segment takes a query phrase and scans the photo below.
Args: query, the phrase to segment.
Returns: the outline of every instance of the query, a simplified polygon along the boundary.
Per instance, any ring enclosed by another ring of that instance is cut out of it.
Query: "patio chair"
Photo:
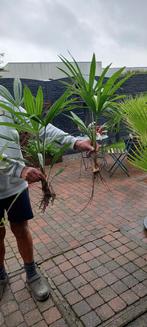
[[[129,135],[129,138],[124,142],[124,146],[123,148],[121,144],[120,148],[118,144],[118,147],[116,142],[116,145],[113,145],[107,149],[107,154],[109,154],[113,160],[114,161],[113,165],[109,168],[108,172],[110,177],[115,173],[118,168],[121,168],[124,173],[129,177],[129,174],[128,169],[125,164],[125,160],[129,154],[130,151],[133,144],[133,139],[132,135]]]

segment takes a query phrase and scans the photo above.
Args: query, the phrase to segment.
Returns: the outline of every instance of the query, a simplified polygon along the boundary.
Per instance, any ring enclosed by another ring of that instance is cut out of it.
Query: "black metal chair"
[[[130,151],[133,144],[133,138],[131,134],[127,140],[125,140],[125,146],[124,148],[120,147],[120,148],[116,146],[116,148],[113,144],[113,146],[108,148],[107,153],[110,155],[114,162],[112,166],[110,167],[108,171],[110,176],[111,177],[118,168],[121,168],[125,174],[129,177],[129,173],[124,161],[127,157],[128,156]]]

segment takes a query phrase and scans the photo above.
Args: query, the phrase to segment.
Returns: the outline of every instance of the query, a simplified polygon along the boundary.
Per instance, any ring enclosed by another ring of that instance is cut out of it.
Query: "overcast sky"
[[[97,60],[102,62],[104,66],[112,62],[114,66],[147,66],[147,0],[51,0],[0,0],[0,52],[5,52],[5,62],[28,61],[59,61],[58,55],[62,54],[68,57],[68,49],[76,59],[82,61],[90,61],[93,52],[95,52]]]

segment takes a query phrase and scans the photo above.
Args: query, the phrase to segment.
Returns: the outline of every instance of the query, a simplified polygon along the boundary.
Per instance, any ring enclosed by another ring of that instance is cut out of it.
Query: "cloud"
[[[57,55],[62,54],[67,55],[67,50],[70,50],[77,59],[86,61],[91,59],[92,52],[96,52],[97,60],[102,60],[105,65],[111,61],[116,65],[120,65],[124,64],[131,65],[146,65],[146,53],[147,47],[146,36],[147,22],[146,18],[147,6],[147,1],[143,0],[139,3],[138,0],[92,0],[88,1],[84,0],[14,0],[1,0],[0,6],[1,14],[0,24],[1,36],[0,50],[6,52],[8,60],[33,61],[57,60]]]

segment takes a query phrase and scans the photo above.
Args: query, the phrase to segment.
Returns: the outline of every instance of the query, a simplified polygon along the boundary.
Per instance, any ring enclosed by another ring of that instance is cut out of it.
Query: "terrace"
[[[9,273],[10,283],[1,302],[0,325],[10,327],[18,326],[45,327],[87,326],[91,327],[100,326],[131,326],[146,326],[147,294],[147,267],[146,263],[147,235],[143,227],[143,219],[147,214],[147,193],[146,174],[129,166],[130,178],[118,170],[111,179],[104,171],[103,173],[107,186],[100,182],[96,184],[93,201],[84,208],[90,195],[91,189],[91,172],[83,170],[79,178],[79,154],[64,156],[62,163],[58,163],[54,169],[65,166],[62,174],[56,177],[54,185],[57,196],[54,206],[48,207],[44,215],[39,209],[38,205],[41,195],[41,191],[38,184],[31,186],[30,192],[35,218],[30,223],[34,241],[36,262],[48,278],[51,290],[51,296],[47,301],[40,303],[33,300],[25,286],[25,277],[20,256],[13,236],[7,227],[6,248],[6,263]]]

